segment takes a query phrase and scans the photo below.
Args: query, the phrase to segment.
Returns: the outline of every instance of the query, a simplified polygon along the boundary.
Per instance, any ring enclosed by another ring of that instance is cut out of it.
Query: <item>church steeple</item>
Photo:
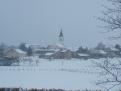
[[[64,38],[62,28],[59,35],[59,40],[60,44],[64,45]]]
[[[63,35],[62,28],[59,35],[59,37],[63,37]]]

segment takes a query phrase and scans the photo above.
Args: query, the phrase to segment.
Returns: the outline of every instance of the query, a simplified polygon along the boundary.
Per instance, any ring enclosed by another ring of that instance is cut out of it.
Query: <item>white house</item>
[[[10,48],[6,50],[5,53],[5,57],[10,58],[18,58],[26,56],[26,52],[23,51],[19,49],[14,48]]]

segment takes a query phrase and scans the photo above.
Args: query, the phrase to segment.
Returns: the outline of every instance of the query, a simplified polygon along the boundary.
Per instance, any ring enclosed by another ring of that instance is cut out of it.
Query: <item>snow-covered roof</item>
[[[99,51],[98,50],[91,48],[90,51],[90,52],[94,53]]]
[[[19,49],[15,49],[15,51],[21,54],[25,54],[27,53]]]
[[[103,50],[99,50],[99,53],[104,54],[105,54],[107,53]]]
[[[47,53],[44,55],[49,56],[53,54],[54,53]]]
[[[60,44],[61,43],[56,43],[56,46],[60,48],[64,48],[64,45]]]
[[[65,48],[65,46],[59,43],[55,43],[57,44],[52,44],[47,46],[51,49],[56,49]]]
[[[60,51],[62,52],[66,52],[68,50],[65,49],[63,50]]]
[[[84,56],[90,56],[87,54],[80,53],[77,55]]]
[[[41,48],[45,47],[41,44],[30,44],[26,43],[25,45],[28,49],[29,47],[36,48]]]
[[[117,51],[119,50],[115,48],[111,48],[112,51]]]
[[[103,50],[101,50],[91,49],[90,52],[93,53],[98,53],[105,54],[107,53]]]

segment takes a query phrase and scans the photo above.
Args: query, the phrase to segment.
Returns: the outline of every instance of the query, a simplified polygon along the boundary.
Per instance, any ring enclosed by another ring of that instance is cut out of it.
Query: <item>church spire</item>
[[[59,37],[59,41],[61,45],[64,45],[64,38],[62,28],[60,31]]]
[[[63,35],[62,28],[59,35],[59,37],[63,37]]]

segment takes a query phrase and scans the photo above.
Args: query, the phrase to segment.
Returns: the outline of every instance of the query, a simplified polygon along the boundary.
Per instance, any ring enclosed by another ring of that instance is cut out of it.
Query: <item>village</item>
[[[13,62],[20,61],[19,59],[22,58],[37,57],[41,59],[50,59],[48,60],[57,59],[67,59],[69,60],[73,58],[78,59],[89,59],[94,58],[92,59],[106,58],[110,58],[119,57],[120,59],[121,55],[121,46],[117,44],[113,47],[107,47],[102,43],[97,44],[97,46],[93,48],[81,47],[80,47],[76,50],[68,49],[70,48],[65,47],[64,42],[64,37],[62,29],[61,28],[60,33],[58,37],[58,43],[51,45],[47,45],[46,47],[44,46],[25,43],[21,43],[18,47],[10,46],[8,47],[3,44],[0,45],[0,65],[9,65],[13,63]]]

